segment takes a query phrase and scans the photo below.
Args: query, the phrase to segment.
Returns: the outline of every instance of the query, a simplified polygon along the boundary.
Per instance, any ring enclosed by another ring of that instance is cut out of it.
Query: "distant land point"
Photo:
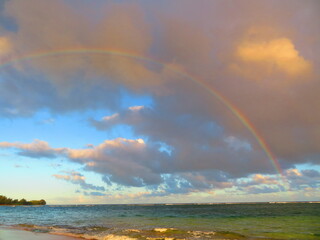
[[[19,200],[17,199],[12,199],[2,195],[0,195],[0,205],[46,205],[46,201],[42,199],[40,200],[35,200],[27,201],[27,200],[23,198]]]

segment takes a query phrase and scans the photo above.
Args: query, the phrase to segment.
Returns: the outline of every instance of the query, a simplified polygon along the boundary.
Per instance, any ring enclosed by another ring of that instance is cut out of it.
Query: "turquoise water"
[[[0,206],[0,224],[6,226],[18,226],[33,231],[73,233],[83,237],[101,239],[110,234],[128,236],[139,239],[153,239],[163,239],[167,237],[179,239],[320,239],[320,204],[314,203],[295,203],[277,204],[261,203],[259,204],[229,204],[195,205],[96,205],[44,206]],[[156,228],[174,228],[167,230],[153,230]]]

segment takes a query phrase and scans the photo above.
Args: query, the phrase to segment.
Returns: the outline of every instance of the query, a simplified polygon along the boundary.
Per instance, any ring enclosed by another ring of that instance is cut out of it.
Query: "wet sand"
[[[57,235],[53,235],[45,233],[37,233],[21,230],[12,229],[8,228],[0,228],[0,240],[79,240],[79,238],[69,237]]]

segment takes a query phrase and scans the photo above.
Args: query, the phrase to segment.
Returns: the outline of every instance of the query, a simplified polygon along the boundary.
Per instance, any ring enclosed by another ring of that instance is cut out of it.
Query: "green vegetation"
[[[22,200],[7,198],[6,196],[0,195],[0,205],[46,205],[46,201],[42,199],[40,200],[36,200],[28,201],[25,199],[20,199]]]

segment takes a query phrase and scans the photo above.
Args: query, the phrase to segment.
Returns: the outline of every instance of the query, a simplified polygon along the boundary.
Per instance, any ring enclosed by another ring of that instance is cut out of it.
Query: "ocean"
[[[180,204],[170,205],[166,204],[148,205],[79,205],[15,206],[0,206],[0,226],[21,228],[36,232],[51,232],[82,237],[88,239],[169,239],[260,239],[320,239],[320,203],[247,203],[243,204]]]

